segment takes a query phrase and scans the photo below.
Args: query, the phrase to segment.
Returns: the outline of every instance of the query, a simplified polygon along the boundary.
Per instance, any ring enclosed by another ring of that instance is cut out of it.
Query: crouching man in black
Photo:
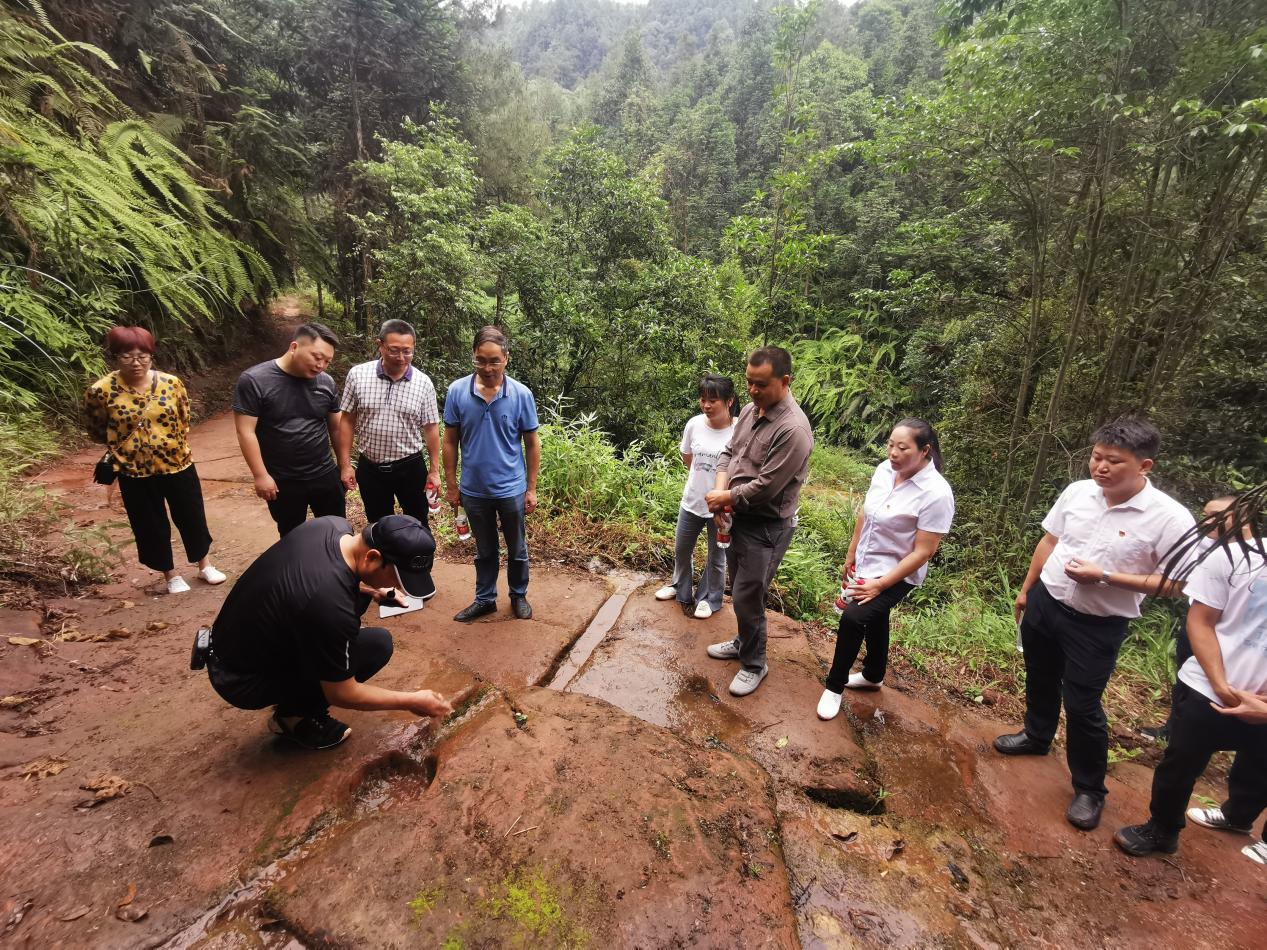
[[[389,661],[393,650],[391,634],[383,627],[361,627],[361,616],[372,602],[397,601],[396,587],[418,597],[433,591],[430,575],[435,548],[431,534],[414,517],[391,514],[356,534],[347,520],[336,516],[320,517],[298,526],[262,554],[241,576],[226,599],[212,627],[206,662],[211,684],[219,695],[239,709],[275,708],[269,728],[308,749],[324,749],[340,744],[352,729],[328,715],[329,706],[362,710],[405,710],[421,716],[444,716],[453,710],[449,702],[430,689],[404,693],[366,684]]]

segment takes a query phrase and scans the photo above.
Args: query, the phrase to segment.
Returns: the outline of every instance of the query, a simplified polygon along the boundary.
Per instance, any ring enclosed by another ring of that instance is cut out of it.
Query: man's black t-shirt
[[[360,618],[372,599],[359,591],[359,581],[342,556],[340,538],[353,532],[348,520],[330,515],[305,522],[269,548],[242,574],[226,598],[213,626],[213,649],[217,660],[227,668],[245,673],[300,675],[318,681],[336,682],[352,677],[348,647],[360,630]]]
[[[284,372],[273,359],[247,369],[240,375],[235,388],[233,408],[236,412],[258,418],[256,432],[266,470],[275,479],[313,479],[328,473],[336,464],[332,456],[327,422],[328,414],[339,411],[337,389],[332,378],[324,372],[311,379],[292,376]]]

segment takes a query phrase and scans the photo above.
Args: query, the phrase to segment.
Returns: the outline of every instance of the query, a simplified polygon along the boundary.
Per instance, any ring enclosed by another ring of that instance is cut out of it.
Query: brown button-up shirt
[[[755,405],[750,403],[741,411],[730,443],[719,459],[718,470],[727,472],[735,511],[754,518],[781,519],[792,518],[798,507],[801,488],[806,479],[809,458],[813,445],[812,425],[790,393],[763,414],[758,415]]]

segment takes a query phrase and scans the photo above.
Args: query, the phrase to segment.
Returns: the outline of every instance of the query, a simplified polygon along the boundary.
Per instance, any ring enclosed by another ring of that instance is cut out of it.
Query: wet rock
[[[532,728],[516,729],[511,706],[496,701],[435,750],[435,777],[427,789],[329,837],[289,873],[273,908],[292,929],[341,946],[438,945],[449,939],[470,946],[560,946],[583,942],[596,946],[667,946],[700,941],[713,946],[797,946],[788,880],[777,847],[777,823],[769,780],[753,762],[724,750],[705,750],[588,697],[530,689],[514,694],[514,707],[527,713]],[[569,760],[568,779],[560,782],[554,765],[562,754]],[[678,787],[687,775],[704,794],[689,794]]]

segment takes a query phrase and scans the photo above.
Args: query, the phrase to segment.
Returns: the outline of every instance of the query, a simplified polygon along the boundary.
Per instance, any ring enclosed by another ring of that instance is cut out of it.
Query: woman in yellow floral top
[[[116,326],[106,336],[106,351],[118,368],[89,387],[85,400],[90,436],[107,446],[110,461],[118,476],[120,492],[137,545],[138,558],[143,565],[164,574],[169,594],[189,591],[189,585],[174,567],[168,510],[178,529],[190,563],[198,564],[198,577],[210,584],[220,584],[227,578],[209,562],[208,553],[212,539],[207,526],[201,489],[189,444],[189,400],[183,383],[176,377],[153,369],[154,338],[142,327]]]

